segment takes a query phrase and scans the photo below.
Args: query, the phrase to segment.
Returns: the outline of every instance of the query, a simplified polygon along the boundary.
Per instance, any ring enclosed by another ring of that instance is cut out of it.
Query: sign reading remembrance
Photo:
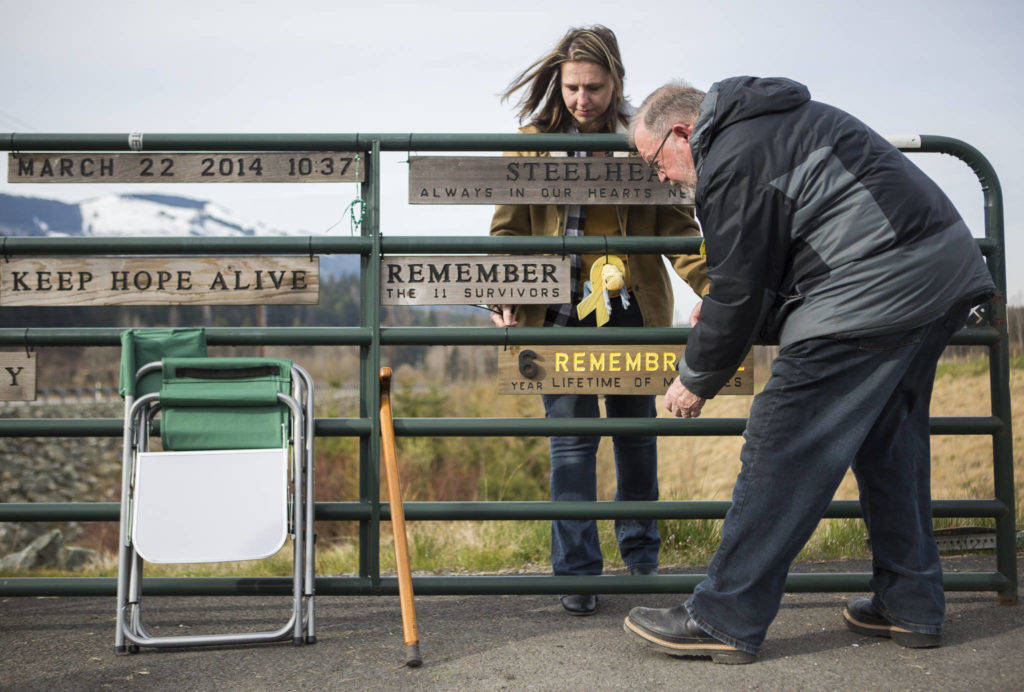
[[[656,173],[640,157],[523,157],[442,156],[438,157],[409,157],[409,204],[598,204],[635,205],[664,204],[693,205],[693,197],[690,191],[660,182]]]
[[[36,399],[36,360],[33,354],[20,349],[19,351],[0,351],[0,401],[31,401]]]
[[[278,183],[301,182],[363,182],[366,170],[355,152],[286,152],[220,153],[136,152],[132,153],[12,153],[8,155],[8,183],[202,183],[253,182]]]
[[[0,264],[0,306],[57,306],[142,305],[244,305],[267,304],[316,304],[318,300],[319,259],[304,256],[184,257],[92,257],[45,257],[17,258]]]
[[[600,346],[518,346],[499,349],[499,393],[508,395],[529,394],[664,394],[678,374],[677,365],[683,349],[672,345]],[[749,354],[722,390],[720,394],[753,394],[753,356]]]
[[[567,303],[570,299],[570,260],[566,258],[538,255],[534,256],[436,256],[383,257],[381,275],[381,305],[510,304],[550,304]]]

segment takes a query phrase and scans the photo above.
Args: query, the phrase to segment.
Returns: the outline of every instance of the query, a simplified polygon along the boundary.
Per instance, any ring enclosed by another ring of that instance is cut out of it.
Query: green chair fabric
[[[289,409],[277,400],[277,393],[289,394],[291,386],[291,361],[267,358],[164,358],[163,363],[163,384],[160,390],[162,445],[168,451],[277,448],[286,445],[288,433]]]
[[[174,328],[172,329],[128,329],[121,333],[122,352],[120,365],[119,392],[122,397],[127,396],[139,397],[145,394],[159,391],[161,382],[161,375],[158,371],[145,376],[138,384],[135,380],[135,375],[138,369],[148,363],[161,360],[166,357],[205,357],[207,353],[204,328]]]

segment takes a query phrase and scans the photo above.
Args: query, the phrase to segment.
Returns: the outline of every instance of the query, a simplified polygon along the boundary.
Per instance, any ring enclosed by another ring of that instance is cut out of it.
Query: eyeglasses
[[[675,128],[670,128],[662,140],[659,146],[650,160],[648,164],[654,171],[657,174],[662,174],[662,167],[657,162],[658,156],[665,145],[669,137],[673,132]],[[684,139],[688,140],[688,136],[684,135]]]

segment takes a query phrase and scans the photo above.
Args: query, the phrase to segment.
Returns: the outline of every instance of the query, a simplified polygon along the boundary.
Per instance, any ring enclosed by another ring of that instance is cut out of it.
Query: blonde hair
[[[567,132],[574,123],[572,116],[566,107],[561,94],[561,64],[579,61],[592,63],[607,70],[612,80],[612,98],[598,128],[598,132],[615,132],[617,123],[627,125],[629,117],[625,110],[623,90],[624,70],[615,34],[602,24],[589,27],[571,28],[550,52],[529,66],[513,79],[502,95],[502,102],[509,100],[515,93],[523,88],[524,92],[516,104],[520,124],[527,120],[543,132]]]

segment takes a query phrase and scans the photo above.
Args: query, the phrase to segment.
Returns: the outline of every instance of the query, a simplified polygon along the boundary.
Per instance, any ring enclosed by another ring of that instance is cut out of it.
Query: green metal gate
[[[682,344],[689,328],[601,329],[382,327],[380,323],[380,265],[382,253],[638,253],[697,252],[700,238],[550,238],[381,236],[380,229],[380,155],[382,151],[627,150],[623,135],[385,134],[146,134],[144,151],[359,151],[366,159],[362,196],[366,206],[361,237],[213,238],[2,238],[1,256],[115,254],[357,254],[361,256],[360,327],[206,329],[210,345],[265,345],[360,346],[360,416],[316,420],[316,436],[351,436],[360,438],[359,501],[316,503],[316,520],[359,522],[359,576],[316,578],[318,594],[397,594],[397,579],[380,577],[380,522],[391,517],[379,494],[380,427],[378,374],[381,345],[624,344]],[[994,517],[997,539],[996,571],[945,573],[944,587],[954,591],[997,591],[1000,603],[1017,603],[1017,584],[1014,494],[1002,194],[996,173],[982,153],[961,140],[922,134],[896,142],[903,151],[947,153],[965,161],[979,177],[984,197],[985,237],[977,239],[1000,294],[989,304],[988,325],[964,329],[953,337],[951,344],[987,346],[990,366],[991,416],[931,418],[931,434],[992,436],[994,498],[933,501],[935,517]],[[746,419],[517,419],[399,418],[394,422],[397,436],[548,436],[554,434],[739,436]],[[518,520],[651,518],[664,519],[724,518],[729,502],[683,501],[673,502],[411,502],[404,507],[407,520]],[[652,576],[426,576],[413,579],[417,594],[679,593],[692,591],[703,574]],[[235,578],[146,578],[149,594],[287,594],[288,578]],[[0,134],[0,151],[128,151],[133,143],[129,134],[9,134]],[[119,346],[120,328],[0,328],[0,346]],[[0,521],[118,521],[119,503],[0,503]],[[0,437],[121,436],[121,419],[0,419]],[[0,596],[114,595],[115,578],[0,578]],[[833,573],[788,575],[787,592],[867,591],[869,573]],[[861,517],[857,501],[832,501],[826,518]]]

